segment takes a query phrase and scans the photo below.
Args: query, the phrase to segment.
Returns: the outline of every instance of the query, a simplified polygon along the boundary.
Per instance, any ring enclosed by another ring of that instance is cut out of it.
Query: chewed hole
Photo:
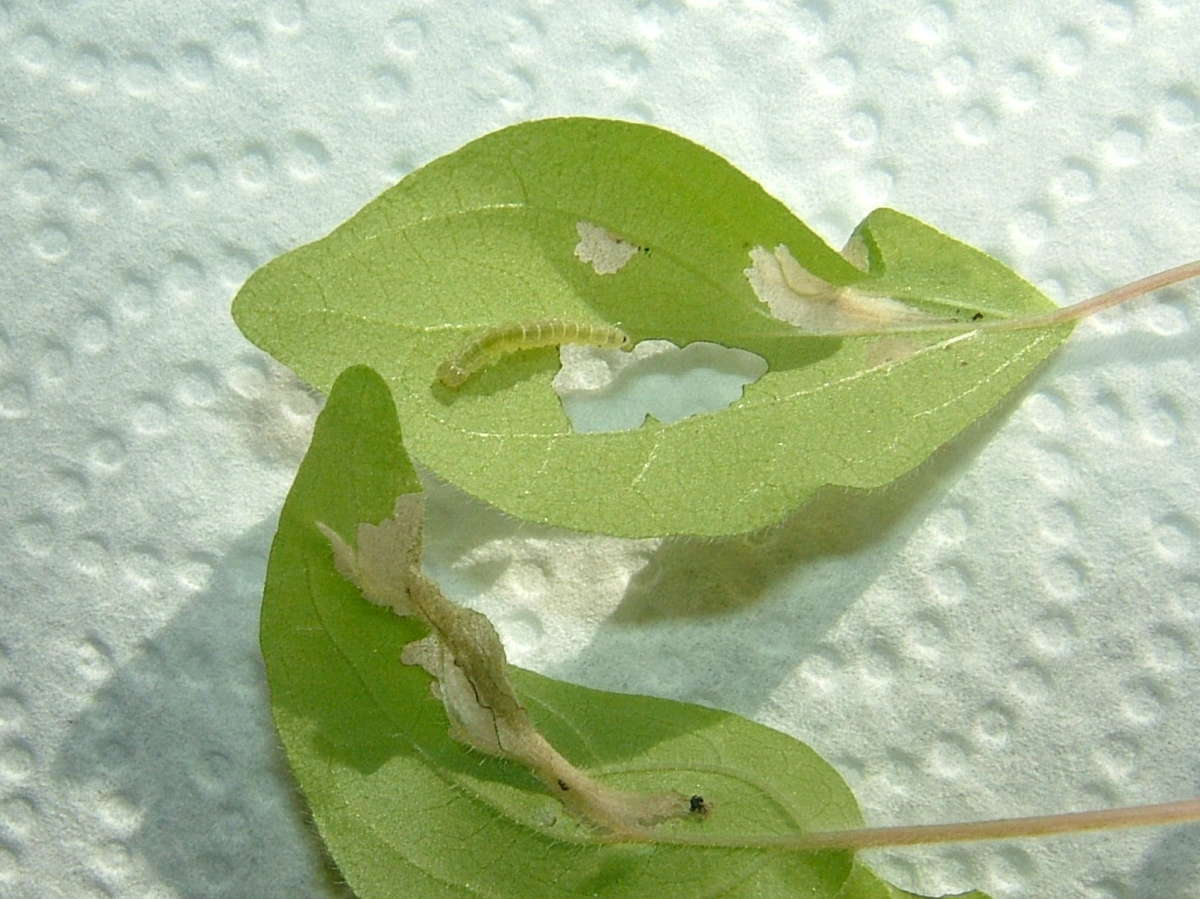
[[[574,430],[579,433],[633,430],[642,426],[648,414],[666,425],[703,412],[714,412],[728,407],[741,398],[745,386],[758,380],[769,369],[765,359],[754,353],[706,342],[692,343],[681,349],[667,340],[642,341],[630,352],[569,345],[559,348],[563,366],[553,383]]]

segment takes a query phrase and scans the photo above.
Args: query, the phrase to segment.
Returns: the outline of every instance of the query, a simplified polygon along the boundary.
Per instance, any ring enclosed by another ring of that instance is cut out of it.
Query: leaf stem
[[[831,337],[839,338],[918,333],[957,332],[963,337],[986,331],[1010,331],[1045,328],[1080,320],[1098,312],[1182,281],[1200,276],[1200,259],[1162,271],[1079,302],[1047,312],[1013,318],[974,322],[949,319],[933,319],[929,321],[901,322],[860,327],[850,327],[822,332],[811,332],[803,336]]]
[[[1085,318],[1095,313],[1168,286],[1200,275],[1200,261],[1193,261],[1137,280],[1077,303],[1043,314],[982,323],[975,327],[979,330],[1012,330],[1049,327]]]
[[[1049,836],[1069,833],[1173,824],[1200,820],[1200,798],[1172,802],[1051,815],[1020,817],[929,825],[893,826],[740,838],[694,835],[655,836],[650,838],[662,842],[806,851],[843,849],[856,850],[874,848]]]
[[[865,848],[1042,836],[1089,831],[1159,825],[1200,820],[1200,798],[1165,803],[1060,814],[929,825],[871,828],[844,831],[816,832],[799,836],[791,848],[802,848],[799,844],[809,842],[808,848]]]

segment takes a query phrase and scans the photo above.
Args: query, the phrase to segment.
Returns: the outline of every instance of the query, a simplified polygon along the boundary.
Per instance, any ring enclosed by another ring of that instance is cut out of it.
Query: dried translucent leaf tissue
[[[356,529],[357,550],[321,521],[315,524],[330,542],[337,570],[361,589],[365,598],[402,616],[414,617],[430,628],[429,635],[404,647],[402,662],[424,668],[434,679],[434,695],[442,702],[451,721],[450,737],[483,753],[525,764],[571,812],[614,838],[646,838],[646,827],[673,817],[684,817],[708,811],[706,805],[678,792],[649,793],[616,789],[599,782],[571,764],[535,729],[509,680],[507,659],[496,629],[484,615],[451,602],[421,570],[421,543],[425,504],[423,493],[408,493],[398,496],[393,516],[376,525],[363,523]]]

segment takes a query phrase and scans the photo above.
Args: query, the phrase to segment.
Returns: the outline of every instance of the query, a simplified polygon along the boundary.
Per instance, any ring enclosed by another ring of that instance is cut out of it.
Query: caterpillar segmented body
[[[475,338],[452,358],[442,363],[437,370],[437,379],[447,387],[457,388],[478,370],[492,364],[505,354],[522,350],[567,344],[578,344],[609,348],[623,348],[629,345],[629,335],[616,327],[551,319],[503,324],[492,328]]]

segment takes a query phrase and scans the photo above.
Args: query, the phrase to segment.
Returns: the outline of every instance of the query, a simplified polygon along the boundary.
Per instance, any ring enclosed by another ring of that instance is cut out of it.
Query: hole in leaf
[[[758,380],[769,369],[765,360],[755,353],[707,342],[695,342],[681,349],[666,339],[642,341],[631,352],[567,345],[560,349],[563,366],[553,383],[575,432],[607,432],[637,429],[650,416],[667,425],[696,414],[723,410],[741,398],[745,386]]]

